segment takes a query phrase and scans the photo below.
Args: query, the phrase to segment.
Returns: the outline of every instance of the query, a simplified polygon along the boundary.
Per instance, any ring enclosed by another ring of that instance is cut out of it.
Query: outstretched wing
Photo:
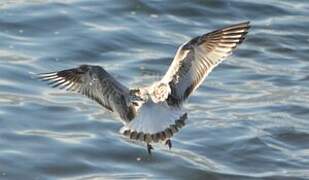
[[[169,84],[171,89],[171,93],[167,100],[168,104],[172,106],[179,106],[189,95],[193,93],[195,89],[199,87],[199,86],[211,71],[221,62],[228,56],[229,56],[236,47],[244,40],[247,33],[250,27],[248,21],[243,23],[237,24],[227,27],[196,37],[180,46],[172,63],[167,72],[161,81]]]
[[[135,111],[133,107],[129,105],[129,89],[122,85],[100,66],[82,65],[77,68],[69,69],[56,72],[38,74],[39,79],[46,81],[49,81],[49,85],[70,91],[78,92],[94,100],[100,104],[107,109],[111,111],[117,112],[122,119],[127,122],[134,118],[135,114]]]

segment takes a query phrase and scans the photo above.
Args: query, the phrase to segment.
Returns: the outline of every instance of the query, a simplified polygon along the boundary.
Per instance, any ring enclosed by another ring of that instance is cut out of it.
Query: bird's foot
[[[168,139],[167,141],[166,139],[165,146],[166,144],[169,148],[170,150],[172,147],[172,143],[170,139]]]
[[[155,148],[152,147],[152,145],[147,143],[147,150],[149,155],[151,155],[151,150]]]

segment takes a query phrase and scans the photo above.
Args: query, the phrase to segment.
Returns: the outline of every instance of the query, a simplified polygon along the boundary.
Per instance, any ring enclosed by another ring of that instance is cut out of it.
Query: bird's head
[[[155,82],[157,83],[154,83],[151,89],[150,94],[152,100],[156,103],[165,101],[168,97],[168,96],[171,92],[170,86],[168,84],[160,82]]]

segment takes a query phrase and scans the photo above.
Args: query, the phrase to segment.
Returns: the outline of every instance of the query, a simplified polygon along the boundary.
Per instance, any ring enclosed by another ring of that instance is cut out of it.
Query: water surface
[[[0,179],[176,179],[309,179],[309,57],[309,3],[305,0],[292,1],[284,0],[263,0],[256,2],[245,0],[216,0],[172,1],[76,0],[1,0],[0,6]],[[121,125],[114,116],[105,111],[95,103],[82,96],[51,88],[33,78],[33,73],[52,71],[75,67],[81,64],[95,64],[103,66],[123,83],[130,87],[145,85],[160,79],[167,69],[179,45],[193,37],[227,25],[249,20],[252,22],[252,28],[247,39],[229,59],[215,69],[186,105],[189,112],[188,125],[173,138],[174,146],[171,151],[162,146],[156,146],[152,157],[148,156],[144,146],[139,144],[133,144],[117,133]]]

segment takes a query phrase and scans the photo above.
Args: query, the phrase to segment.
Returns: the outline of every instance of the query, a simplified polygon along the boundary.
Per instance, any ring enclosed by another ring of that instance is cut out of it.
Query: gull
[[[56,72],[44,73],[38,74],[38,78],[44,81],[48,81],[50,86],[80,93],[95,101],[109,111],[114,113],[119,116],[124,126],[120,130],[121,134],[134,141],[141,141],[147,146],[147,150],[150,155],[153,148],[152,143],[163,143],[171,149],[172,145],[171,138],[185,125],[187,118],[187,112],[183,109],[183,104],[194,91],[202,84],[204,80],[213,69],[230,55],[237,46],[243,42],[250,27],[249,22],[243,22],[219,29],[196,37],[180,45],[174,58],[169,68],[161,80],[156,82],[149,86],[130,89],[122,84],[100,66],[92,65],[81,65],[76,68],[63,70]]]

